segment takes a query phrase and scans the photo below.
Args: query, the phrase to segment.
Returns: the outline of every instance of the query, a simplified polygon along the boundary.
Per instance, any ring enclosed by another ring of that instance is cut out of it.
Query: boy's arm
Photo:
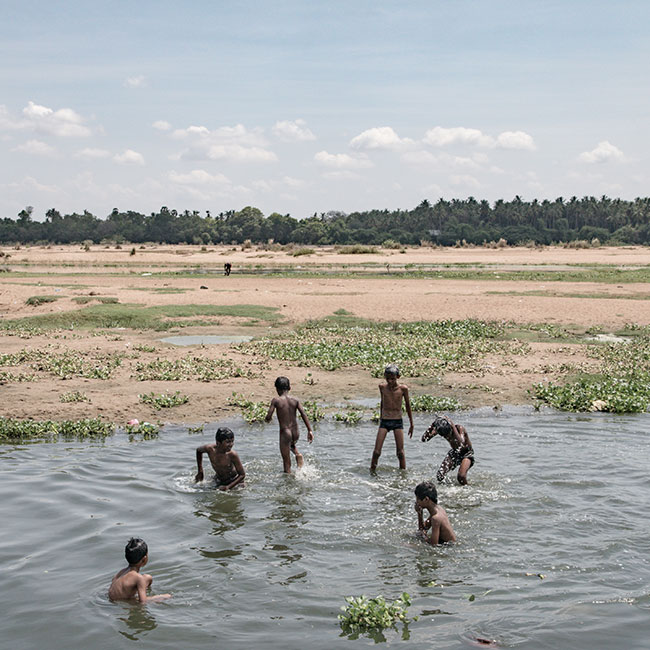
[[[429,440],[437,435],[437,431],[434,427],[434,423],[432,421],[432,423],[427,429],[422,436],[421,439],[422,442],[425,442]]]
[[[147,596],[147,588],[151,585],[151,581],[144,575],[138,575],[137,582],[137,591],[139,600],[141,603],[152,602],[158,602],[171,597],[171,594],[160,594],[151,596]]]
[[[431,545],[435,545],[439,544],[440,526],[440,522],[433,517],[429,517],[429,521],[431,525],[431,531],[428,540]]]
[[[272,418],[273,414],[274,411],[276,407],[275,399],[274,397],[271,401],[265,420],[266,422],[270,422]]]
[[[311,443],[314,438],[312,430],[311,425],[302,406],[298,400],[297,404],[297,408],[305,425],[307,429],[307,434],[308,442]]]
[[[231,489],[242,482],[245,478],[245,471],[240,459],[237,453],[231,450],[231,459],[234,467],[237,473],[237,476],[229,484],[219,487],[220,490],[226,491]]]
[[[418,518],[418,530],[423,532],[426,528],[423,518],[422,509],[422,507],[418,506],[416,502],[415,506],[415,510],[417,514]]]
[[[406,386],[402,386],[403,394],[406,410],[409,420],[410,424],[408,434],[409,438],[412,438],[414,427],[413,419],[408,389]]]
[[[195,477],[195,483],[203,480],[204,476],[202,464],[202,456],[206,451],[205,445],[197,447],[196,452],[196,458],[198,471]]]

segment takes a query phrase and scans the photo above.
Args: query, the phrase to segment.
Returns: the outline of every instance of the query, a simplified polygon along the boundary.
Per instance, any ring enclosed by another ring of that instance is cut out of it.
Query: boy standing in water
[[[417,485],[415,489],[415,510],[418,516],[418,525],[419,533],[429,544],[434,545],[456,541],[456,537],[448,518],[446,511],[437,502],[437,491],[435,485],[431,482],[426,481]],[[424,521],[423,513],[424,509],[428,511],[429,517]]]
[[[386,366],[384,374],[385,383],[378,385],[381,397],[380,418],[380,423],[376,439],[370,467],[371,472],[375,471],[387,433],[392,430],[394,434],[396,446],[396,452],[399,462],[400,469],[406,469],[406,465],[404,449],[404,437],[402,411],[402,401],[403,399],[410,424],[408,435],[412,438],[414,426],[407,385],[397,383],[400,376],[398,367],[393,364]]]
[[[218,428],[215,437],[215,443],[199,446],[196,450],[196,456],[198,471],[195,478],[196,482],[202,481],[204,477],[202,463],[202,457],[205,452],[208,456],[215,473],[215,479],[219,490],[226,491],[243,482],[245,477],[245,471],[238,455],[232,448],[234,443],[234,433],[228,427]]]
[[[442,482],[449,471],[459,466],[457,477],[458,482],[462,485],[467,485],[467,472],[475,462],[472,444],[464,427],[453,423],[448,417],[436,417],[430,426],[422,436],[421,441],[425,442],[438,435],[445,439],[450,444],[451,448],[441,465],[437,473],[437,482]]]
[[[151,602],[157,602],[171,597],[171,594],[161,594],[153,596],[147,596],[146,592],[151,586],[153,579],[150,574],[140,574],[140,569],[148,563],[148,548],[144,540],[137,538],[131,538],[125,548],[125,556],[129,566],[124,568],[115,575],[109,588],[108,595],[111,601],[122,600],[132,600],[139,599],[140,603]]]
[[[277,413],[279,428],[279,444],[285,473],[291,473],[291,463],[290,452],[294,453],[298,469],[303,466],[303,457],[298,451],[296,445],[299,435],[296,412],[300,414],[307,429],[307,435],[309,444],[313,441],[313,434],[311,425],[301,405],[297,399],[289,396],[290,382],[287,377],[279,376],[275,381],[275,387],[279,397],[272,398],[265,421],[270,423],[275,409]]]

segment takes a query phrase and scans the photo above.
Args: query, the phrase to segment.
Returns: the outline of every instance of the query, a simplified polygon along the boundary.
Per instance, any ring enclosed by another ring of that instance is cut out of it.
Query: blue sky
[[[650,3],[646,1],[432,0],[329,0],[152,2],[45,2],[1,0],[0,17],[0,217],[13,216],[30,204],[39,219],[50,206],[65,212],[88,210],[103,217],[115,207],[150,212],[165,204],[171,208],[218,212],[254,204],[267,215],[274,211],[302,217],[318,212],[413,207],[425,198],[538,199],[604,194],[626,198],[648,195],[650,177],[649,48]]]

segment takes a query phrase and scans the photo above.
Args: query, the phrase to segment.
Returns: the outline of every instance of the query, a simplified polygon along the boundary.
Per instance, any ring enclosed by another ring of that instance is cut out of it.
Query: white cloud
[[[522,131],[504,131],[498,135],[496,142],[496,146],[504,149],[527,150],[533,151],[533,150],[537,149],[532,136]]]
[[[28,140],[26,143],[16,146],[12,151],[30,154],[30,155],[45,156],[52,156],[55,152],[54,148],[46,143],[36,140]]]
[[[342,170],[340,171],[326,172],[322,174],[322,177],[329,180],[358,180],[362,177],[357,173],[352,171],[346,170]]]
[[[259,147],[248,147],[237,144],[216,144],[208,147],[206,154],[207,158],[213,160],[220,160],[224,159],[237,162],[273,162],[278,160],[276,154],[269,150]]]
[[[315,140],[316,138],[312,131],[306,127],[306,122],[300,118],[294,121],[279,121],[272,127],[272,133],[277,137],[286,141],[308,141]]]
[[[602,141],[591,151],[584,152],[579,155],[579,161],[590,164],[609,162],[619,162],[624,160],[624,155],[622,151],[607,141]]]
[[[414,151],[409,151],[402,154],[401,158],[405,163],[415,165],[432,165],[438,163],[438,158],[430,152],[425,150],[416,150]]]
[[[37,180],[30,176],[26,176],[19,182],[13,182],[0,186],[0,188],[14,192],[29,191],[34,191],[50,193],[55,193],[59,192],[59,188],[52,185],[45,185],[38,182]]]
[[[142,74],[137,76],[128,77],[124,82],[124,86],[130,88],[137,88],[145,86],[146,80]]]
[[[89,159],[97,159],[106,158],[110,156],[110,152],[106,150],[97,148],[85,148],[76,152],[75,157]]]
[[[423,142],[432,146],[441,147],[456,144],[465,144],[488,147],[494,146],[494,139],[477,129],[462,127],[458,127],[446,128],[437,126],[426,132]]]
[[[249,192],[247,188],[239,186],[233,186],[229,178],[220,173],[212,174],[202,169],[196,169],[186,173],[179,173],[175,171],[169,172],[168,177],[172,185],[183,193],[199,200],[209,200],[219,197],[230,196],[236,193],[244,193]]]
[[[373,163],[364,157],[353,157],[345,153],[337,154],[331,154],[326,151],[321,151],[315,154],[314,159],[317,162],[326,167],[340,169],[357,169],[373,167]]]
[[[83,124],[84,120],[80,115],[70,108],[63,108],[56,111],[50,108],[44,106],[38,105],[31,101],[29,101],[27,106],[22,110],[24,119],[18,122],[18,128],[30,129],[37,132],[62,137],[85,137],[91,134],[90,129]]]
[[[178,173],[174,170],[170,171],[168,176],[171,182],[181,185],[208,186],[221,186],[230,184],[230,180],[224,175],[220,173],[212,174],[202,169],[195,169],[188,173]]]
[[[470,175],[452,175],[450,178],[450,183],[455,186],[459,186],[474,189],[478,189],[482,187],[482,185],[477,179]]]
[[[282,180],[283,183],[289,187],[295,187],[295,188],[304,186],[305,182],[302,180],[298,179],[288,176],[284,176]]]
[[[128,149],[120,154],[116,154],[113,158],[114,161],[120,164],[129,164],[144,165],[144,157],[139,153],[131,149]]]
[[[152,125],[152,127],[158,130],[163,131],[167,131],[171,129],[171,124],[168,122],[164,120],[156,120]]]
[[[413,143],[413,141],[407,138],[400,138],[394,130],[390,126],[372,128],[364,131],[355,137],[350,141],[350,146],[355,149],[361,150],[384,149],[391,150],[400,149]]]

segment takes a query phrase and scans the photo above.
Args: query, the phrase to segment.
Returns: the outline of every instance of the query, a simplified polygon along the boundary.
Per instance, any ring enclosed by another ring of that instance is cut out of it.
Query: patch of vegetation
[[[147,422],[143,422],[141,423],[136,421],[135,423],[125,425],[125,430],[129,438],[129,442],[134,442],[144,440],[150,440],[158,438],[160,430],[158,425]]]
[[[89,402],[91,401],[85,394],[79,391],[70,391],[60,395],[59,400],[64,403],[68,403]]]
[[[53,421],[49,420],[45,421],[22,420],[0,417],[0,443],[53,442],[59,439],[84,441],[93,440],[102,440],[109,436],[113,435],[115,429],[114,425],[99,418],[76,420]]]
[[[390,602],[380,595],[371,599],[364,595],[357,597],[346,597],[347,606],[340,607],[343,613],[338,615],[340,626],[345,634],[365,632],[393,627],[399,622],[408,622],[407,617],[408,609],[412,602],[409,594],[405,592],[397,600]]]
[[[153,353],[158,351],[159,350],[155,346],[151,346],[143,344],[138,344],[133,347],[134,350],[140,352],[149,353]]]
[[[36,376],[32,374],[26,374],[22,373],[14,374],[16,373],[2,371],[0,374],[0,384],[4,383],[15,382],[29,382],[36,381]]]
[[[311,248],[305,247],[304,248],[300,248],[295,250],[290,253],[293,257],[296,257],[308,255],[313,255],[315,252],[315,250]]]
[[[114,370],[121,365],[123,355],[115,353],[98,355],[93,357],[75,350],[67,350],[61,353],[57,353],[41,350],[24,349],[15,353],[0,355],[0,366],[15,366],[27,363],[35,371],[47,372],[64,379],[69,379],[75,377],[80,377],[105,380],[110,378]]]
[[[374,246],[367,246],[359,244],[355,244],[353,245],[345,245],[337,247],[337,251],[341,254],[373,254],[378,252],[378,249]]]
[[[148,394],[140,394],[139,397],[140,402],[151,405],[156,409],[169,408],[187,403],[190,400],[188,396],[180,393],[180,391],[177,391],[172,394],[155,394],[152,392]]]
[[[188,427],[188,433],[189,435],[202,434],[204,431],[204,425],[198,425],[200,426],[192,427]]]
[[[27,305],[34,306],[38,306],[42,304],[54,302],[58,300],[59,296],[45,295],[38,295],[30,297],[25,301]]]
[[[126,304],[102,304],[71,311],[40,315],[5,321],[1,325],[3,329],[36,327],[41,329],[112,328],[122,327],[132,329],[163,331],[175,327],[204,326],[213,324],[203,318],[187,320],[194,317],[225,316],[246,319],[253,319],[271,323],[277,322],[280,317],[277,308],[257,305],[169,305],[145,307],[140,305]]]
[[[318,405],[316,401],[307,400],[302,403],[303,408],[307,416],[312,423],[318,422],[323,419],[325,415],[323,409]]]
[[[442,411],[451,411],[458,410],[462,407],[455,398],[426,395],[412,395],[410,398],[411,407],[413,411],[433,412]]]
[[[268,404],[264,402],[258,402],[251,400],[240,394],[233,392],[227,403],[232,406],[236,406],[241,409],[242,416],[249,424],[254,423],[264,422],[268,409]]]
[[[170,381],[195,380],[207,382],[238,377],[249,378],[259,377],[260,373],[252,368],[241,367],[227,358],[215,359],[188,356],[177,360],[158,359],[146,363],[140,362],[136,364],[134,377],[140,381]]]
[[[362,411],[358,409],[347,409],[342,412],[338,412],[333,414],[333,419],[338,422],[342,422],[349,425],[353,425],[358,423],[362,419],[363,415]]]

